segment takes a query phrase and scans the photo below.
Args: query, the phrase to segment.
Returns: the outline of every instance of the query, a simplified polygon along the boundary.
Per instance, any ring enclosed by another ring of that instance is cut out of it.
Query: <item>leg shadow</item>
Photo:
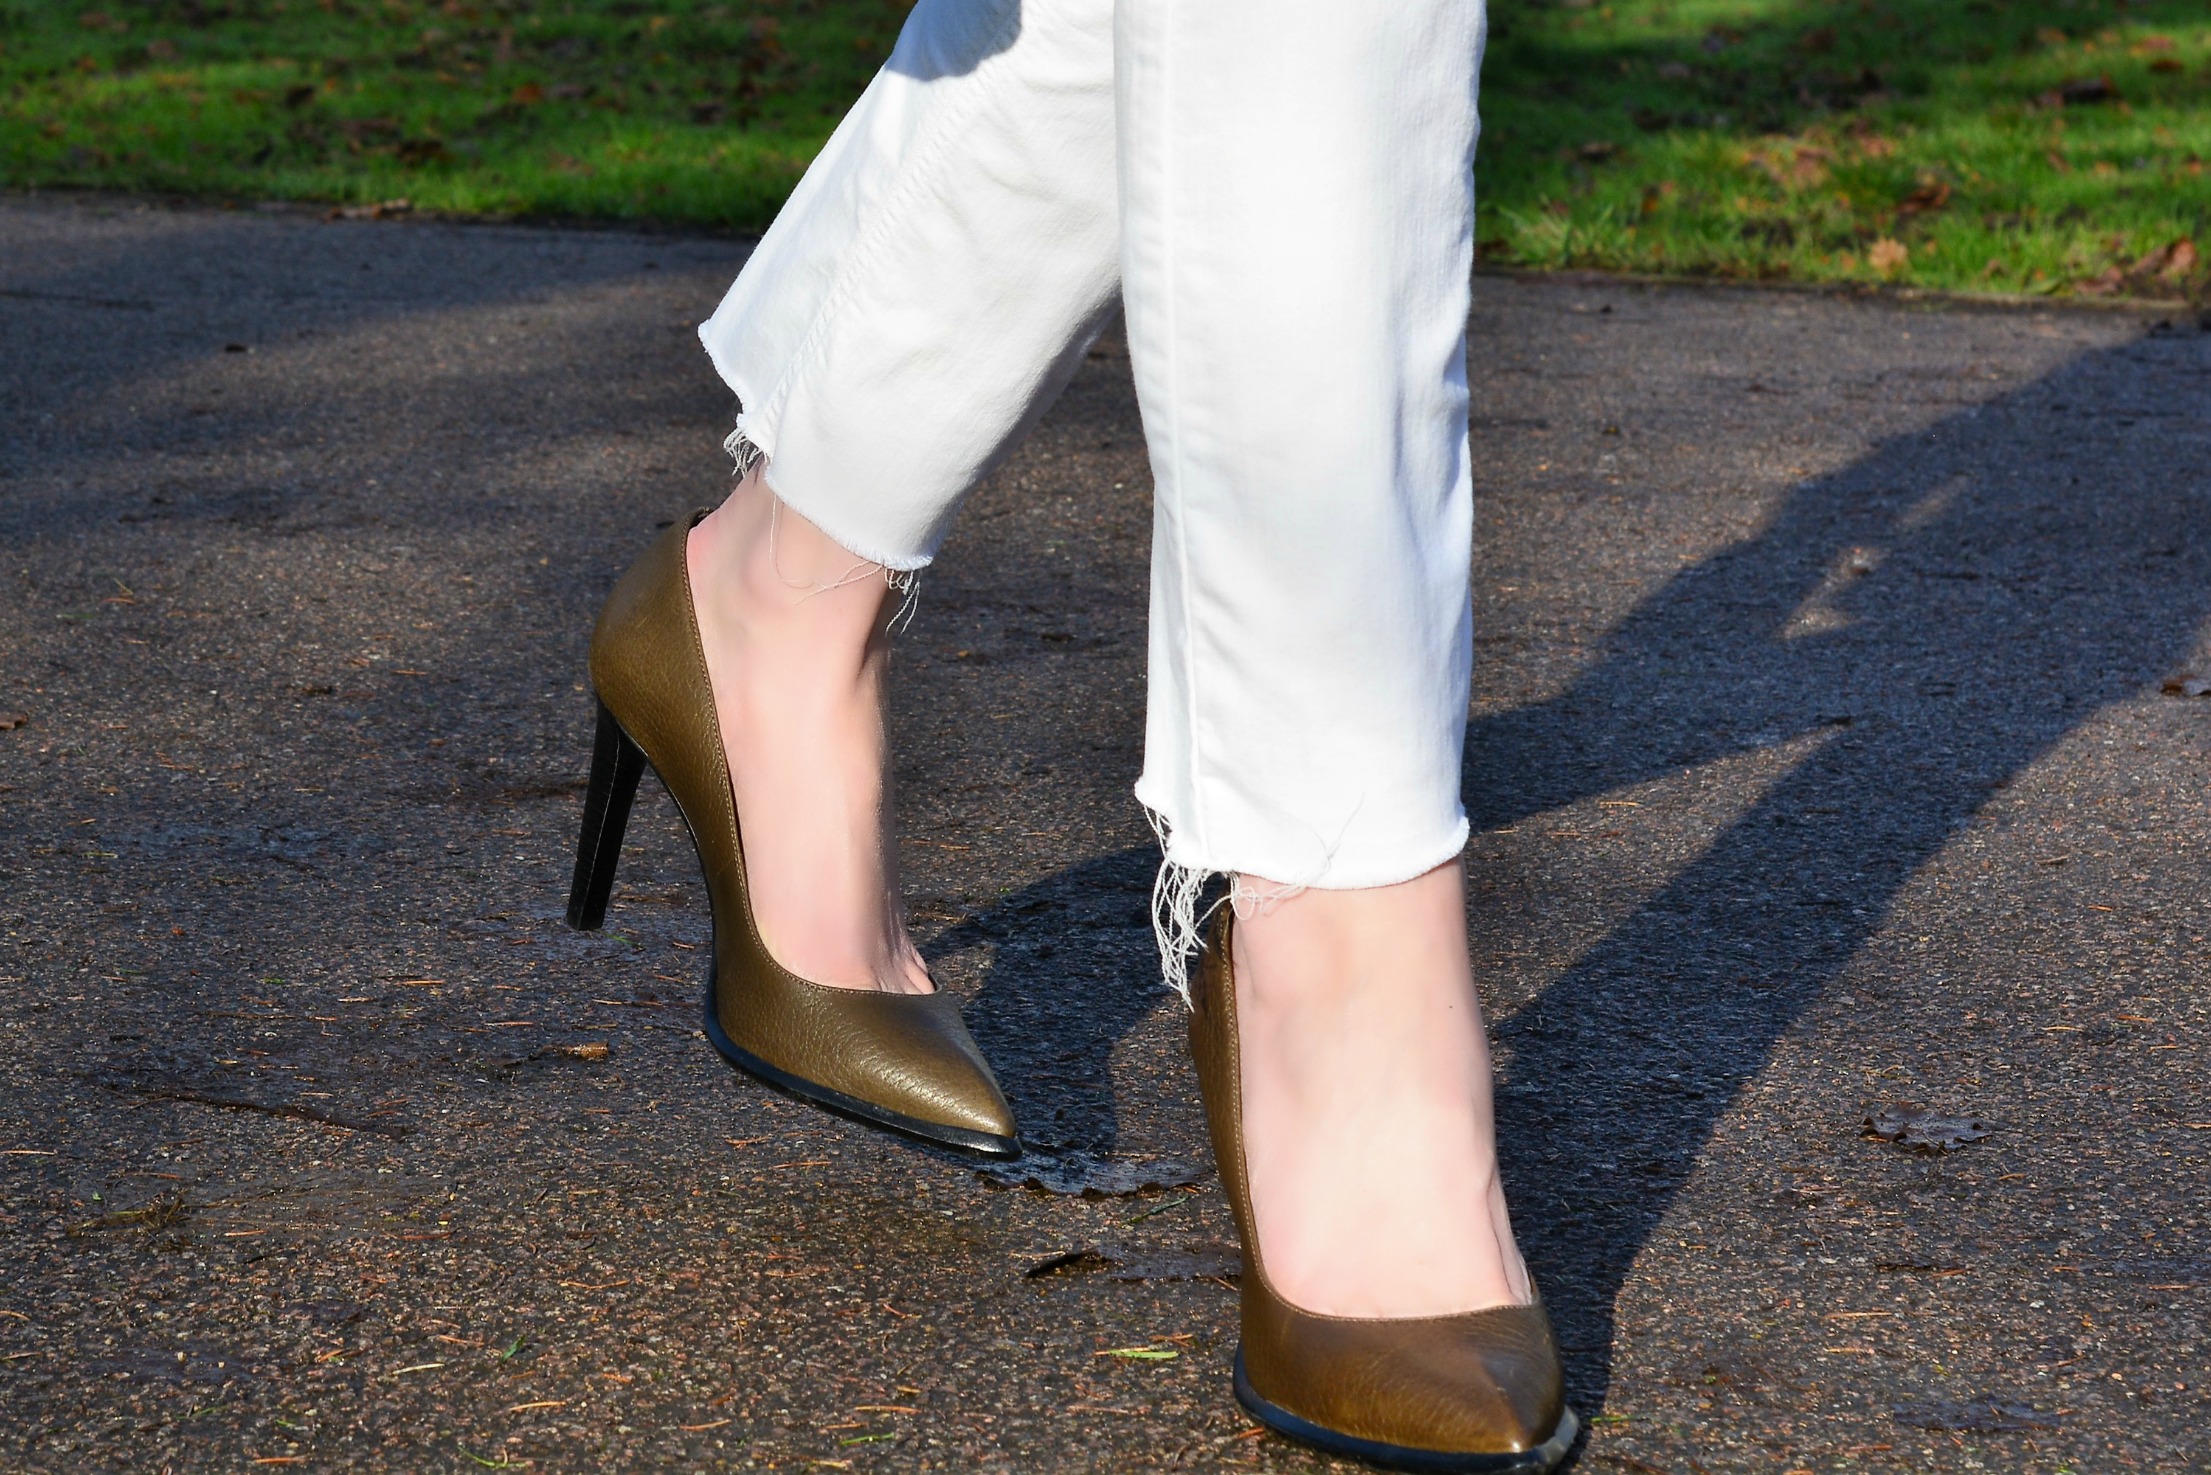
[[[1119,1145],[1120,1127],[1110,1070],[1113,1052],[1122,1039],[1161,1007],[1164,998],[1148,914],[1157,850],[1142,845],[1099,856],[1040,880],[927,940],[921,951],[932,962],[973,946],[991,949],[984,986],[968,1013],[976,1036],[1000,1075],[1029,1146],[1047,1151],[1067,1148],[1103,1157]]]
[[[1602,1407],[1609,1389],[1616,1303],[1626,1277],[1715,1128],[1794,1022],[1885,923],[1899,891],[2000,788],[2109,703],[2136,698],[2190,654],[2211,606],[2211,540],[2185,451],[2186,417],[2140,427],[2144,352],[2197,356],[2193,338],[2090,353],[2001,399],[1884,446],[1840,473],[1799,487],[1765,532],[1673,577],[1625,621],[1574,685],[1554,699],[1477,722],[1470,735],[1466,798],[1478,831],[1724,757],[1816,733],[1809,755],[1530,1004],[1501,1023],[1499,1129],[1517,1216],[1568,1348],[1570,1384],[1587,1413]],[[1511,919],[1476,916],[1476,928],[1502,932]]]

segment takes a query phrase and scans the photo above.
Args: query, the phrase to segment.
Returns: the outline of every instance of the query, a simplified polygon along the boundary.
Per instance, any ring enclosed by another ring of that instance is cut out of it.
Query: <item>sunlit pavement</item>
[[[674,811],[648,783],[607,933],[570,934],[560,920],[591,723],[582,656],[596,602],[655,528],[719,493],[730,403],[690,336],[744,255],[741,241],[12,198],[0,203],[0,830],[0,1465],[28,1470],[827,1468],[989,1470],[1331,1467],[1253,1428],[1229,1397],[1235,1236],[1210,1173],[1178,1016],[1150,961],[1150,835],[1127,792],[1139,760],[1149,485],[1123,348],[1109,335],[1039,433],[976,495],[900,643],[897,735],[904,860],[917,928],[1022,1113],[1039,1187],[1003,1183],[787,1103],[727,1071],[697,1034],[708,918]],[[1499,1045],[1501,1129],[1518,1228],[1560,1328],[1592,1472],[2203,1469],[2210,1107],[2203,1090],[2211,733],[2211,341],[2185,316],[1484,277],[1474,323],[1477,671],[1467,773],[1476,954]],[[1903,1102],[1949,1118],[1950,1153],[1869,1138],[1866,1118]]]

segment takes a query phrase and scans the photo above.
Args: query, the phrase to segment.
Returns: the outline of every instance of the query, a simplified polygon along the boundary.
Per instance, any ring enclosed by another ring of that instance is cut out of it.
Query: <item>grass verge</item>
[[[2181,296],[2201,293],[2211,241],[2211,11],[2196,0],[1648,0],[1517,6],[1508,0],[1494,11],[1496,33],[1485,73],[1484,257],[1523,265],[1815,281],[1906,280],[1947,290]]]
[[[540,4],[506,0],[111,0],[83,7],[65,0],[0,0],[0,178],[15,186],[53,185],[371,205],[403,199],[419,210],[664,221],[741,228],[765,225],[882,59],[905,14],[897,0],[799,0],[647,5],[611,0]]]
[[[1489,262],[1752,279],[1904,281],[1945,290],[2199,296],[2211,275],[2211,11],[2185,0],[1495,0],[1484,89],[1482,254]],[[0,180],[17,187],[66,186],[317,201],[364,209],[395,200],[449,212],[608,218],[743,228],[764,226],[889,47],[905,12],[898,0],[193,0],[0,0]]]

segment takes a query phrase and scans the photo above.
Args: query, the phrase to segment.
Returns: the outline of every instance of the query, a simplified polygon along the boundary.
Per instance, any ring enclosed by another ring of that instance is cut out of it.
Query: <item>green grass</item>
[[[362,205],[405,198],[418,210],[654,220],[750,228],[767,222],[888,50],[907,9],[895,0],[763,0],[645,5],[622,0],[449,0],[0,0],[0,179],[12,185],[78,186]]]
[[[2200,292],[2211,221],[2211,11],[2199,0],[1932,0],[1642,0],[1534,6],[1503,0],[1485,76],[1483,256],[1524,265],[1817,281],[1895,279],[1955,290],[2189,295]]]
[[[1757,279],[1896,281],[1966,291],[2200,296],[2211,269],[2211,8],[2191,0],[1496,0],[1484,92],[1482,253],[1488,262]],[[421,210],[660,221],[737,228],[763,226],[896,37],[902,0],[94,0],[0,0],[0,182],[364,204],[404,198]]]

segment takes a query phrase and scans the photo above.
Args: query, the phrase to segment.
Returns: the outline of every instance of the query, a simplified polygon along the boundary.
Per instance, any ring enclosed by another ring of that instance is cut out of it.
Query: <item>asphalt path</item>
[[[1208,1160],[1177,1007],[1157,986],[1145,911],[1154,851],[1128,789],[1139,764],[1148,482],[1124,349],[1109,335],[1034,436],[972,500],[898,647],[895,724],[903,864],[924,949],[996,1062],[1035,1149],[1012,1183],[828,1119],[735,1077],[700,1038],[705,898],[671,806],[647,783],[607,931],[574,935],[560,921],[591,727],[583,653],[597,602],[654,529],[718,495],[731,405],[691,335],[745,255],[743,241],[0,198],[0,1364],[0,1465],[12,1470],[1331,1469],[1255,1428],[1229,1397],[1237,1250]],[[1498,1045],[1502,1147],[1520,1235],[1561,1330],[1590,1472],[2089,1471],[2211,1468],[2205,855],[2211,854],[2211,336],[2169,315],[1484,276],[1473,322],[1478,664],[1466,776],[1476,958]],[[1867,1118],[1909,1106],[1940,1150],[1868,1136]]]

